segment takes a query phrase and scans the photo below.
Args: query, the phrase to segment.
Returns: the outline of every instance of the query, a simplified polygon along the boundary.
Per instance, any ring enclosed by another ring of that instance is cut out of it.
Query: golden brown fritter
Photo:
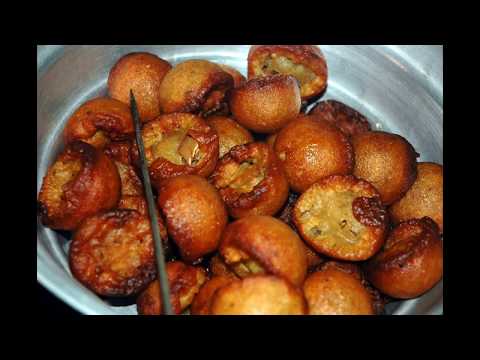
[[[424,162],[417,164],[417,177],[411,188],[407,192],[401,199],[392,204],[389,210],[393,222],[397,224],[403,221],[416,218],[429,217],[435,221],[439,227],[441,234],[443,231],[443,166],[439,164]]]
[[[375,310],[373,298],[363,285],[360,279],[356,276],[348,271],[343,270],[336,266],[323,266],[320,270],[313,273],[308,276],[303,286],[304,295],[307,301],[310,315],[375,315]]]
[[[367,277],[372,284],[383,293],[394,298],[408,299],[418,297],[432,288],[443,278],[443,248],[438,226],[432,219],[426,217],[421,219],[414,219],[403,222],[393,229],[388,238],[383,249],[373,258],[369,262],[366,268]]]
[[[74,230],[83,219],[100,211],[112,209],[117,205],[121,192],[121,180],[115,165],[108,157],[91,145],[80,141],[74,141],[64,149],[51,166],[44,178],[38,199],[38,205],[42,223],[50,228],[62,230]]]
[[[307,100],[319,95],[326,89],[328,76],[328,71],[326,61],[324,56],[319,47],[312,45],[255,45],[250,48],[248,59],[248,78],[278,74],[282,74],[294,76],[299,83],[300,87],[302,100]]]
[[[141,121],[146,122],[152,120],[161,113],[159,97],[160,89],[160,85],[163,79],[172,67],[168,62],[153,54],[144,52],[134,52],[126,55],[119,59],[110,71],[108,81],[108,89],[110,96],[114,99],[119,100],[128,105],[130,104],[130,90],[133,91],[137,105]]]
[[[284,168],[291,189],[296,192],[303,192],[314,183],[324,177],[332,175],[347,175],[352,173],[354,164],[354,154],[352,145],[346,136],[334,126],[326,122],[317,120],[313,117],[307,116],[300,116],[279,132],[274,145],[274,149]]]
[[[301,106],[300,91],[296,80],[292,76],[280,75],[271,76],[251,79],[243,85],[233,90],[230,98],[229,105],[231,111],[235,119],[239,123],[246,128],[259,133],[275,133],[299,115]]]
[[[70,269],[77,280],[99,295],[122,297],[136,294],[145,288],[156,276],[156,267],[153,238],[149,218],[133,210],[118,209],[104,213],[100,213],[87,218],[74,233],[69,255]],[[162,239],[166,239],[166,230],[159,219],[159,223]]]
[[[251,215],[273,215],[281,209],[288,196],[288,183],[283,170],[271,147],[264,143],[258,142],[253,142],[248,144],[235,146],[223,157],[219,161],[209,180],[217,189],[226,205],[230,215],[235,218],[239,218]]]
[[[198,176],[190,175],[182,175],[165,180],[159,188],[158,205],[165,218],[168,233],[177,245],[184,261],[193,262],[214,251],[218,248],[221,236],[227,222],[227,211],[216,189],[204,179]]]
[[[313,185],[301,195],[294,207],[293,218],[296,227],[304,240],[317,251],[334,258],[353,261],[366,260],[375,254],[384,243],[388,222],[387,212],[379,198],[379,194],[373,186],[367,182],[351,176],[332,176],[322,179]]]
[[[73,114],[69,119],[63,133],[65,144],[78,140],[88,143],[97,148],[102,148],[112,140],[116,141],[126,139],[134,135],[133,121],[129,107],[123,103],[117,100],[104,97],[100,97],[88,101],[82,104]]]
[[[216,130],[219,138],[219,158],[223,157],[227,153],[236,145],[241,145],[249,143],[254,141],[254,140],[250,132],[232,119],[224,116],[211,116],[206,119],[207,124]]]
[[[234,88],[238,87],[242,85],[246,82],[246,79],[240,72],[233,68],[227,65],[222,64],[218,64],[219,67],[224,71],[231,75],[233,79],[234,83]]]
[[[416,160],[417,154],[411,144],[404,138],[398,135],[379,131],[372,131],[358,134],[352,137],[352,143],[354,147],[355,159],[354,175],[371,183],[377,188],[385,205],[389,205],[398,200],[405,194],[415,181],[417,174]]]
[[[180,314],[188,308],[204,283],[207,280],[205,270],[200,267],[196,267],[185,264],[179,261],[166,263],[166,270],[169,283],[170,295],[170,303],[175,314]],[[137,312],[141,315],[160,315],[163,313],[160,286],[159,281],[156,279],[148,286],[146,290],[141,293],[137,299]]]
[[[187,60],[176,65],[164,78],[160,87],[159,98],[161,106],[163,112],[168,114],[176,112],[195,113],[200,113],[206,116],[220,109],[225,101],[228,91],[232,89],[234,85],[234,81],[231,75],[224,71],[217,64],[204,60]]]
[[[217,132],[201,118],[195,115],[184,113],[176,113],[174,114],[162,115],[144,126],[142,130],[142,134],[152,185],[158,188],[162,180],[184,174],[195,174],[205,178],[213,172],[218,158],[219,150],[219,142]]]
[[[210,315],[210,308],[212,300],[216,292],[221,288],[233,282],[234,281],[238,281],[238,279],[226,276],[214,276],[203,285],[198,293],[195,297],[192,303],[191,310],[191,315]]]
[[[284,278],[297,286],[301,285],[306,275],[307,265],[305,247],[296,233],[284,223],[275,218],[267,216],[248,216],[228,224],[223,234],[219,251],[226,264],[239,276],[243,278],[255,274],[273,274]]]
[[[306,314],[307,310],[305,299],[301,291],[282,278],[270,275],[258,275],[249,277],[239,281],[235,281],[221,287],[215,292],[211,301],[210,312],[213,315],[301,315]]]
[[[366,132],[371,130],[370,124],[367,118],[357,111],[345,104],[335,100],[326,100],[318,103],[309,113],[309,115],[317,117],[334,125],[342,131],[346,135],[350,137],[360,133]]]

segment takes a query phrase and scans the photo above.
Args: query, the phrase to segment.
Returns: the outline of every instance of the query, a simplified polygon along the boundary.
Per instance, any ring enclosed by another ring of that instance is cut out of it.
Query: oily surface
[[[221,158],[227,153],[235,146],[253,142],[253,138],[250,132],[235,121],[229,117],[221,116],[211,116],[206,119],[208,125],[215,129],[218,135],[219,139],[219,158]]]
[[[192,304],[191,311],[192,315],[210,315],[210,308],[212,300],[216,292],[221,288],[231,283],[237,279],[227,276],[214,276],[203,285],[198,293],[195,297]]]

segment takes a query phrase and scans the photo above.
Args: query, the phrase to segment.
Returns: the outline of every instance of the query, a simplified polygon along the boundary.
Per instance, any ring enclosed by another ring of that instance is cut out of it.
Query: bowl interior
[[[369,118],[374,128],[399,134],[405,137],[421,155],[418,161],[430,161],[443,164],[443,63],[442,48],[438,46],[374,46],[322,45],[321,49],[326,56],[329,72],[328,88],[322,99],[338,99],[358,110]],[[76,108],[85,101],[93,97],[106,94],[106,84],[109,70],[122,55],[135,51],[147,51],[156,54],[174,64],[189,59],[205,59],[229,65],[246,75],[248,46],[241,45],[207,46],[194,45],[159,46],[39,46],[37,55],[37,193],[48,167],[63,147],[61,134],[67,120]],[[132,301],[109,301],[101,299],[75,280],[70,273],[67,254],[70,241],[68,234],[47,229],[37,222],[37,278],[40,283],[65,302],[80,312],[88,314],[136,314],[136,308]],[[397,314],[443,314],[443,281],[433,289],[418,299],[392,303],[387,306],[387,312]]]

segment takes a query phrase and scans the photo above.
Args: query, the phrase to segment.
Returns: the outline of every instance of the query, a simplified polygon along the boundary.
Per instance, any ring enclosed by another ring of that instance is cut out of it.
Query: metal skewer
[[[143,141],[141,133],[140,119],[134,95],[132,90],[130,90],[130,101],[132,116],[134,121],[136,140],[140,156],[140,160],[143,182],[147,203],[152,232],[154,240],[156,260],[162,301],[163,314],[170,315],[174,315],[170,301],[170,295],[169,284],[165,266],[165,260],[161,236],[158,223],[158,219],[155,207],[151,183],[145,153]]]

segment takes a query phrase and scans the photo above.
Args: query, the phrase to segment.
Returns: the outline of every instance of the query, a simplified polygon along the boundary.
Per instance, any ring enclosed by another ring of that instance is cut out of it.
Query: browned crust
[[[272,150],[267,144],[258,142],[236,146],[220,160],[215,170],[208,180],[216,187],[227,207],[230,215],[235,218],[245,217],[251,215],[273,215],[281,209],[288,196],[288,184],[282,168]],[[249,193],[243,193],[230,187],[221,188],[219,182],[224,175],[224,170],[226,165],[233,162],[239,164],[253,159],[258,162],[264,171],[264,178]]]
[[[240,72],[233,68],[227,65],[223,64],[218,64],[219,67],[224,71],[231,75],[233,79],[234,83],[234,88],[238,87],[242,85],[247,81],[246,79]]]
[[[299,88],[297,82],[293,76],[285,75],[274,75],[250,79],[244,84],[232,91],[229,103],[230,108],[235,119],[243,126],[253,131],[261,133],[270,133],[277,132],[289,122],[293,120],[300,112],[301,101]]]
[[[369,261],[366,266],[368,278],[374,286],[384,293],[395,298],[412,298],[420,295],[429,290],[442,278],[443,270],[443,249],[438,226],[432,219],[425,217],[421,219],[413,219],[400,223],[390,234],[382,251]]]
[[[156,272],[154,246],[148,218],[133,210],[117,210],[101,213],[88,218],[84,221],[74,234],[69,256],[70,268],[74,276],[86,286],[99,295],[110,296],[129,296],[137,293],[155,278]],[[164,225],[159,222],[160,227]]]
[[[297,286],[301,284],[306,276],[307,264],[305,249],[303,243],[295,232],[285,224],[278,219],[267,216],[250,216],[239,219],[228,225],[223,233],[219,251],[227,264],[231,261],[228,257],[230,249],[234,249],[239,250],[247,255],[251,259],[258,263],[268,273],[273,274],[284,278]]]
[[[294,62],[305,66],[315,73],[321,82],[314,91],[302,94],[302,100],[308,100],[318,95],[326,89],[328,77],[328,70],[325,58],[319,47],[312,45],[255,45],[250,48],[247,61],[248,61],[248,77],[249,79],[255,76],[254,69],[254,65],[255,61],[260,61],[269,54],[274,53],[288,58]]]
[[[64,130],[64,140],[67,145],[76,140],[81,140],[87,142],[91,141],[91,138],[99,131],[103,131],[108,138],[116,141],[125,139],[133,136],[134,132],[133,121],[129,107],[120,101],[113,99],[100,97],[90,100],[81,105],[73,114],[69,119]],[[91,144],[97,147],[104,144]]]
[[[216,250],[219,246],[221,235],[227,223],[227,211],[218,193],[213,186],[201,177],[190,175],[182,175],[163,181],[159,189],[158,205],[165,219],[168,232],[178,246],[182,257],[185,261],[192,262],[199,260],[203,256]]]
[[[355,157],[354,150],[349,138],[334,126],[326,122],[319,121],[313,117],[301,115],[291,122],[278,133],[274,146],[274,150],[282,165],[290,186],[293,191],[301,193],[314,183],[324,177],[332,175],[350,175],[354,169]]]
[[[47,189],[51,167],[44,178],[38,201],[39,210],[42,222],[46,226],[56,229],[67,230],[74,230],[83,219],[98,212],[111,209],[116,206],[120,197],[121,187],[120,177],[114,163],[104,154],[89,144],[79,141],[74,141],[64,149],[56,161],[67,161],[71,159],[80,159],[82,167],[76,177],[64,186],[60,208],[52,208],[47,197]]]
[[[158,128],[162,133],[167,134],[176,129],[185,127],[186,122],[190,120],[194,122],[194,126],[187,131],[187,135],[193,138],[199,145],[200,151],[203,155],[202,159],[194,166],[174,164],[163,158],[155,159],[149,166],[149,170],[153,186],[158,188],[163,180],[180,175],[191,174],[206,177],[210,175],[215,168],[217,162],[219,151],[219,143],[218,136],[215,130],[211,127],[201,118],[192,114],[180,113],[163,115],[146,124],[142,130],[142,136],[145,137],[146,132],[150,131],[158,123]],[[144,151],[149,152],[148,147]]]
[[[110,158],[115,161],[118,161],[124,164],[129,165],[136,167],[138,162],[135,156],[133,147],[137,148],[136,147],[136,143],[132,138],[131,140],[119,141],[113,141],[109,143],[103,148],[103,152]]]
[[[191,315],[210,315],[210,307],[214,296],[219,289],[227,285],[236,280],[235,278],[227,276],[214,276],[203,285],[199,292],[194,299],[191,308]]]
[[[165,77],[160,88],[160,100],[162,109],[164,113],[184,112],[186,113],[190,112],[194,113],[199,112],[210,113],[221,108],[221,105],[229,91],[234,85],[234,81],[231,75],[223,70],[217,65],[208,61],[202,60],[189,60],[175,66]],[[200,78],[199,83],[189,83],[191,78],[182,73],[192,71],[188,68],[195,68],[201,75],[196,75],[196,79]],[[168,89],[175,86],[183,91],[179,98]],[[210,94],[216,97],[208,109],[203,106],[209,99]]]
[[[252,134],[245,128],[239,124],[234,120],[228,117],[222,116],[211,116],[206,119],[207,124],[214,128],[218,134],[219,140],[219,158],[223,157],[234,146],[249,143],[254,141]]]
[[[369,183],[350,175],[344,176],[334,175],[322,179],[317,182],[301,195],[294,206],[293,215],[293,220],[297,229],[305,241],[313,248],[321,253],[334,258],[343,260],[356,261],[365,260],[371,257],[380,249],[384,242],[388,225],[388,218],[385,211],[377,201],[374,214],[365,213],[366,219],[362,224],[366,231],[360,242],[357,243],[358,251],[356,251],[354,246],[348,246],[348,249],[343,249],[343,246],[339,245],[334,248],[316,240],[310,234],[303,224],[301,208],[304,201],[313,196],[318,192],[329,190],[340,191],[351,191],[357,193],[358,197],[375,198],[379,197],[378,191]],[[373,219],[366,215],[374,215]],[[355,213],[352,205],[352,213]],[[383,216],[378,216],[379,212]]]
[[[350,137],[360,133],[366,132],[371,130],[370,123],[366,117],[354,109],[345,104],[335,100],[326,100],[318,103],[314,108],[310,110],[309,115],[316,116],[336,126],[346,135]]]

